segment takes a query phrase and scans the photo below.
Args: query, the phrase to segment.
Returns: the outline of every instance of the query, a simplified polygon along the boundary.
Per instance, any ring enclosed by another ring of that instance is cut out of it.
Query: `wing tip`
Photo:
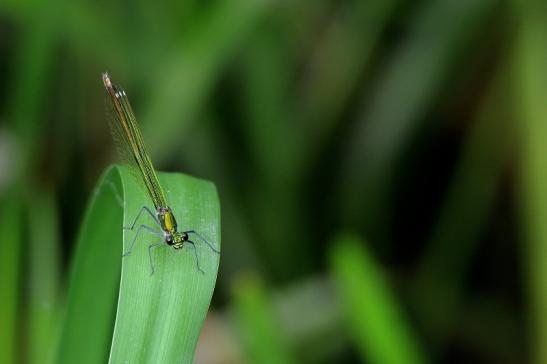
[[[104,84],[107,89],[112,89],[112,83],[109,76],[108,72],[104,72],[103,74],[102,72],[102,79]]]

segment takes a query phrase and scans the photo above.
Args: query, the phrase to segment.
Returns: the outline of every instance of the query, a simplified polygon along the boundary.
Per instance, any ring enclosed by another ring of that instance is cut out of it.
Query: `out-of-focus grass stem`
[[[2,200],[0,206],[0,285],[1,289],[0,296],[0,320],[2,329],[0,331],[0,363],[16,363],[21,359],[17,353],[17,338],[20,337],[21,331],[19,327],[20,300],[21,266],[21,254],[23,242],[22,237],[23,230],[22,211],[21,201],[18,197],[18,191],[12,190]]]
[[[255,276],[249,275],[236,280],[234,288],[234,312],[239,332],[245,349],[249,359],[254,363],[284,363],[289,364],[294,362],[286,342],[277,318],[276,318],[267,293],[266,289],[261,281]]]
[[[404,316],[403,311],[396,298],[390,289],[385,274],[366,248],[365,243],[354,235],[344,234],[336,238],[333,242],[333,248],[331,252],[331,267],[334,277],[336,289],[339,294],[348,330],[358,350],[363,361],[378,364],[418,364],[427,362],[416,337]]]
[[[513,1],[518,19],[515,53],[515,95],[518,105],[521,140],[521,162],[522,168],[521,183],[523,232],[525,237],[525,262],[527,269],[526,280],[528,297],[530,306],[529,315],[530,320],[532,357],[534,363],[547,363],[547,206],[547,41],[547,25],[544,16],[547,12],[547,4],[543,1]]]
[[[36,192],[28,209],[29,227],[27,244],[28,248],[29,265],[28,318],[28,362],[32,364],[46,363],[51,362],[58,333],[60,312],[59,292],[60,272],[58,223],[57,219],[58,213],[55,203],[54,196],[50,191],[45,192]]]

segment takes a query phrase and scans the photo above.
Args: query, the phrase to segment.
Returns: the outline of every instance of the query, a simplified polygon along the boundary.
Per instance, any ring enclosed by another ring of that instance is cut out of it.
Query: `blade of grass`
[[[28,319],[28,363],[47,363],[51,362],[58,327],[60,282],[59,239],[57,214],[54,197],[50,192],[41,191],[33,194],[32,200],[28,207],[29,222],[28,227],[28,242],[29,250],[27,256],[29,260]]]
[[[72,263],[65,316],[58,349],[56,363],[92,363],[107,362],[112,336],[119,283],[119,274],[121,266],[122,238],[123,208],[117,204],[114,191],[122,191],[120,178],[117,169],[111,167],[101,178],[88,206],[79,235],[75,254]]]
[[[197,270],[194,252],[189,244],[178,252],[165,246],[153,251],[153,260],[156,271],[151,277],[147,246],[160,240],[158,236],[144,232],[139,235],[132,253],[122,260],[122,226],[130,225],[142,207],[151,203],[129,171],[116,166],[105,174],[88,210],[80,236],[70,287],[66,320],[58,354],[60,362],[68,363],[79,362],[105,362],[110,354],[110,362],[170,363],[175,362],[191,363],[201,328],[213,293],[220,256],[196,240],[200,266],[206,273],[201,273]],[[218,199],[214,186],[210,183],[179,174],[158,173],[171,206],[178,220],[180,230],[195,229],[220,249],[220,215]],[[135,231],[126,231],[123,235],[124,252],[128,250]],[[115,190],[121,191],[123,185],[125,209],[121,209],[115,196]],[[142,218],[139,223],[153,225],[152,219]],[[117,281],[121,270],[121,281]]]
[[[388,286],[383,272],[366,249],[365,244],[357,237],[350,235],[341,235],[335,239],[330,256],[331,264],[331,269],[335,279],[335,284],[344,308],[347,325],[364,362],[388,364],[399,364],[425,363],[426,359],[421,350],[414,335],[405,319],[400,307]]]
[[[158,236],[144,233],[138,237],[133,253],[122,261],[122,272],[116,322],[110,357],[110,362],[191,363],[201,328],[207,312],[215,284],[219,261],[219,255],[213,252],[203,243],[195,239],[196,249],[203,274],[198,271],[196,259],[192,246],[188,244],[179,251],[165,247],[157,249],[153,252],[154,275],[150,276],[148,244],[158,242]],[[167,199],[178,220],[180,231],[195,230],[220,249],[220,209],[214,185],[185,175],[160,173],[159,177],[167,195]],[[150,203],[132,176],[124,169],[120,169],[124,188],[125,200],[124,226],[129,226],[141,208]],[[128,251],[133,233],[126,231],[124,235],[124,251]],[[141,223],[153,224],[149,218]]]
[[[2,289],[0,303],[0,320],[2,327],[0,331],[0,363],[14,363],[18,362],[22,359],[16,355],[16,344],[18,335],[19,319],[18,321],[19,305],[19,293],[22,288],[20,285],[20,264],[21,248],[23,244],[22,235],[23,227],[21,203],[19,199],[20,193],[10,193],[3,197],[0,206],[0,286]]]
[[[284,336],[281,332],[281,328],[279,324],[279,318],[275,317],[274,310],[270,302],[266,289],[258,278],[253,275],[241,277],[236,281],[233,291],[233,301],[236,319],[236,324],[242,339],[247,356],[248,362],[269,364],[282,363],[289,364],[295,362],[291,356],[287,343],[283,341]]]
[[[287,32],[284,16],[277,11],[257,29],[247,50],[242,65],[242,76],[245,95],[246,121],[244,127],[246,142],[251,149],[251,153],[256,170],[257,180],[252,183],[248,195],[249,203],[257,213],[253,214],[250,220],[252,225],[258,227],[261,244],[255,246],[275,278],[283,279],[310,269],[305,258],[310,245],[302,234],[300,227],[302,213],[294,195],[294,174],[288,167],[294,156],[294,143],[288,142],[292,135],[289,125],[293,125],[294,115],[287,113],[288,99],[290,87],[290,77],[295,67],[294,62],[289,55],[288,39],[292,36]],[[294,232],[292,239],[286,239],[286,231]],[[271,200],[261,198],[264,194],[271,196]],[[294,240],[301,243],[295,245]]]
[[[545,40],[547,36],[547,24],[542,16],[547,10],[547,3],[540,1],[531,1],[527,2],[513,1],[518,23],[515,52],[515,86],[518,109],[518,123],[521,135],[521,183],[520,194],[522,198],[522,220],[524,240],[526,241],[525,249],[526,269],[525,281],[529,303],[530,345],[532,353],[532,363],[547,363],[547,291],[547,225],[544,220],[547,215],[547,154],[544,149],[547,138],[547,111],[546,106],[547,84],[547,44]]]

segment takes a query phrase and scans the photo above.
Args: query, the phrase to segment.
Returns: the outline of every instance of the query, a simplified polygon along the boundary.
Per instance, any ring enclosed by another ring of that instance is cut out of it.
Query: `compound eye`
[[[169,234],[166,238],[166,242],[168,245],[172,245],[173,243],[173,237],[170,235]]]
[[[188,241],[189,237],[187,233],[183,233],[182,236],[182,240],[184,241]]]

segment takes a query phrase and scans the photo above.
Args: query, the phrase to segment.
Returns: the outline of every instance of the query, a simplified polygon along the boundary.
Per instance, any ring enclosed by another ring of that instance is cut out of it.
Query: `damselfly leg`
[[[152,257],[152,249],[163,246],[164,244],[163,240],[162,242],[149,245],[148,251],[151,270],[150,276],[152,276],[154,274],[155,270]]]
[[[135,226],[135,225],[139,219],[141,217],[142,213],[147,212],[156,224],[161,228],[161,225],[156,216],[147,206],[143,206],[139,211],[133,222],[130,227],[128,227],[124,226],[123,229],[126,230],[133,230]]]
[[[145,228],[144,229],[153,234],[158,236],[163,237],[163,233],[145,224],[141,224],[138,228],[131,242],[128,250],[122,256],[126,256],[131,253],[135,243],[140,233],[141,229]],[[156,224],[161,227],[161,226],[157,218],[147,206],[143,206],[140,210],[130,227],[123,226],[123,230],[133,230],[137,222],[140,218],[143,212],[147,212]]]
[[[198,233],[194,230],[187,230],[189,231],[184,231],[183,234],[193,234],[197,236],[203,242],[214,252],[218,254],[220,253],[220,251],[213,247],[213,245],[208,241],[200,234]]]
[[[142,228],[143,228],[149,232],[158,236],[163,237],[162,233],[146,225],[142,224],[141,224],[137,230],[134,236],[127,252],[123,253],[124,257],[128,255],[132,252],[132,250]]]
[[[190,240],[187,240],[187,243],[191,244],[194,250],[195,260],[196,258],[196,263],[198,271],[199,271],[203,274],[205,273],[200,267],[199,260],[197,252],[197,250],[196,246],[194,242]]]
[[[149,215],[152,220],[157,224],[160,229],[156,229],[145,224],[140,224],[137,229],[132,239],[128,249],[123,255],[125,257],[131,253],[140,234],[143,229],[150,233],[163,238],[162,242],[149,245],[148,251],[151,269],[151,276],[155,270],[152,255],[152,250],[163,245],[174,245],[173,240],[166,240],[167,233],[163,229],[158,217],[147,206],[143,206],[135,218],[130,226],[124,226],[123,229],[126,230],[133,231],[143,215]],[[188,237],[193,234],[213,251],[218,254],[220,253],[211,243],[195,230],[188,230],[181,233],[176,232],[173,234],[179,237],[179,247],[183,247],[187,243],[191,245],[194,251],[194,255],[196,260],[196,266],[199,272],[205,273],[203,269],[201,268],[196,243]]]

